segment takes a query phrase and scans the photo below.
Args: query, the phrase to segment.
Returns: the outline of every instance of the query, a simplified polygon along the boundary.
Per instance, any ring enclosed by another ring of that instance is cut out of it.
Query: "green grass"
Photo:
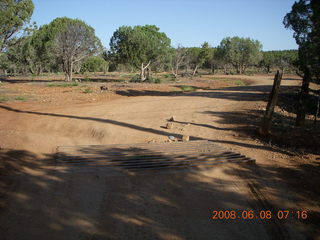
[[[241,80],[235,80],[234,83],[235,84],[238,86],[245,86],[246,84]]]
[[[246,85],[244,81],[243,83],[243,81],[239,79],[225,78],[210,78],[211,80],[215,80],[224,82],[232,84],[238,86],[244,86]]]
[[[9,100],[6,96],[0,96],[0,102],[5,102]]]
[[[183,92],[192,92],[197,90],[197,88],[192,86],[186,85],[183,85],[179,86]]]
[[[20,96],[18,96],[14,98],[15,100],[20,101],[26,101],[26,97]]]
[[[83,93],[89,94],[87,93],[91,93],[94,91],[92,89],[87,87],[87,88],[81,90],[82,92]]]
[[[79,85],[79,84],[75,82],[73,83],[55,83],[49,84],[46,86],[51,87],[75,87]]]

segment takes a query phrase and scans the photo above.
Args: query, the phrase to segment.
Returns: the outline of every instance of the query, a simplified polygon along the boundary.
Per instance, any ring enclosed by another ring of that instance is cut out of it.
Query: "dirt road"
[[[319,229],[312,219],[303,220],[298,219],[296,211],[308,210],[313,213],[319,212],[319,202],[315,199],[298,192],[286,181],[284,169],[293,167],[294,158],[281,150],[261,143],[245,134],[254,130],[259,121],[251,111],[264,107],[272,82],[272,77],[247,77],[252,82],[250,86],[234,87],[216,90],[201,90],[177,96],[147,92],[140,92],[138,97],[126,97],[133,94],[123,91],[116,92],[124,97],[104,103],[79,104],[55,108],[45,108],[41,105],[20,105],[7,104],[0,107],[0,125],[1,147],[10,150],[1,152],[1,158],[6,160],[11,168],[15,168],[17,163],[21,167],[7,178],[5,188],[8,193],[8,202],[0,216],[0,239],[181,239],[303,239],[319,237]],[[183,135],[189,135],[191,139],[207,139],[252,158],[256,159],[257,165],[221,165],[210,169],[187,172],[148,174],[130,174],[119,176],[111,176],[101,172],[69,173],[53,166],[56,146],[73,145],[94,145],[99,144],[161,142],[167,141],[169,134],[179,138]],[[254,219],[212,220],[214,210],[234,210],[238,212],[251,210],[258,215]],[[289,219],[277,220],[277,211],[291,208]],[[271,210],[274,214],[271,219],[261,219],[259,212]],[[163,128],[171,116],[175,116],[174,127],[170,130]],[[291,86],[299,83],[289,78],[282,84]]]

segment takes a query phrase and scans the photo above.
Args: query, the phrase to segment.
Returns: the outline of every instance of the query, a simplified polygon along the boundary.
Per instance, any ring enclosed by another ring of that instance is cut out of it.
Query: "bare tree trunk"
[[[174,69],[174,67],[171,67],[172,73],[175,78],[177,78],[178,74],[177,69]]]
[[[242,74],[244,74],[247,68],[247,66],[245,65],[243,65]]]
[[[270,94],[269,99],[267,106],[262,122],[261,126],[259,129],[259,133],[263,136],[267,136],[269,133],[271,127],[273,112],[274,114],[274,109],[277,103],[279,91],[283,73],[278,70],[274,78],[274,81],[272,90]]]
[[[193,72],[192,76],[195,76],[196,73],[198,68],[198,66],[197,64]]]
[[[140,79],[141,81],[145,81],[146,77],[145,79],[145,76],[144,72],[145,70],[142,62],[140,72]]]
[[[73,75],[73,64],[71,60],[70,62],[70,68],[69,77],[69,81],[72,81]]]
[[[314,119],[314,124],[316,127],[317,119],[317,118],[319,114],[320,100],[320,90],[318,90],[318,92],[317,105],[315,114]]]
[[[296,127],[297,126],[303,126],[305,122],[306,112],[306,102],[309,92],[309,86],[311,78],[310,68],[306,67],[304,73],[301,89],[297,106]]]
[[[67,61],[65,64],[65,71],[66,77],[66,81],[72,81],[72,79],[73,65],[72,61]]]
[[[145,81],[147,78],[146,74],[145,73],[146,69],[148,68],[151,63],[151,61],[150,59],[146,66],[145,67],[143,63],[141,64],[140,75],[140,79],[141,81]]]

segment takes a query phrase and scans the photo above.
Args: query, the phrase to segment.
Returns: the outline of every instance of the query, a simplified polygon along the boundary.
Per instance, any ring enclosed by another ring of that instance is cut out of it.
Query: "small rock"
[[[175,116],[173,116],[167,121],[176,121],[176,120]]]
[[[182,140],[184,142],[186,142],[190,140],[190,137],[187,135],[183,135]]]
[[[167,123],[166,128],[168,129],[172,129],[173,128],[173,124],[174,123],[171,122]]]
[[[173,136],[168,136],[169,140],[174,141],[175,139],[175,137]]]
[[[107,91],[108,89],[108,87],[106,86],[100,86],[100,90],[103,91]]]

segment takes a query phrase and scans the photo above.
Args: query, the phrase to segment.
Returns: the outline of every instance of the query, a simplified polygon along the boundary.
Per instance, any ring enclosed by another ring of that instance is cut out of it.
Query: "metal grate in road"
[[[57,149],[57,166],[63,166],[72,171],[110,170],[141,171],[151,171],[171,169],[193,169],[201,167],[208,167],[219,164],[228,163],[254,163],[254,160],[242,155],[228,150],[209,141],[202,140],[200,141],[162,143],[130,144],[95,145],[77,146],[59,146]]]

